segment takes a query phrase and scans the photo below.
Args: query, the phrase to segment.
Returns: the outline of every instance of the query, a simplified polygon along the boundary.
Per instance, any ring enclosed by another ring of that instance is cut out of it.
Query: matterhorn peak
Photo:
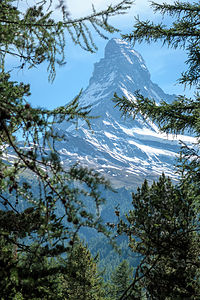
[[[117,58],[122,57],[120,58],[128,61],[126,62],[132,65],[136,64],[140,65],[147,70],[144,59],[142,57],[138,52],[134,50],[130,43],[127,42],[118,38],[112,38],[114,39],[109,40],[105,48],[105,53],[104,58],[107,59]]]
[[[57,129],[61,131],[66,137],[66,145],[65,142],[59,144],[59,151],[61,155],[63,163],[67,166],[71,163],[78,161],[83,165],[94,169],[106,176],[116,186],[133,186],[134,182],[137,183],[147,177],[153,179],[157,178],[163,171],[169,176],[174,177],[173,165],[179,146],[178,142],[174,141],[174,136],[169,136],[161,135],[156,125],[148,120],[144,121],[140,114],[133,121],[132,118],[121,119],[121,113],[112,101],[115,92],[120,96],[124,96],[130,101],[135,101],[135,91],[140,89],[140,93],[146,97],[153,99],[159,104],[160,100],[171,101],[174,99],[174,95],[168,95],[156,84],[151,81],[149,72],[142,56],[136,51],[132,47],[129,43],[120,39],[110,39],[106,45],[104,57],[94,65],[94,70],[88,86],[82,94],[80,98],[80,105],[92,105],[91,115],[100,117],[91,121],[91,130],[84,122],[79,124],[79,130],[77,130],[75,125],[68,122],[64,122],[57,125]]]
[[[90,83],[95,82],[93,81],[104,82],[110,80],[111,77],[115,82],[115,84],[119,86],[121,81],[123,81],[123,77],[129,78],[129,80],[137,82],[139,76],[143,79],[150,80],[150,76],[149,72],[141,55],[136,51],[135,51],[129,43],[120,39],[114,38],[109,40],[105,48],[105,52],[104,57],[99,62],[95,64],[92,78],[90,79]]]
[[[112,99],[115,92],[120,96],[126,96],[130,101],[134,101],[134,92],[138,90],[146,97],[153,98],[155,99],[157,103],[162,99],[171,100],[158,86],[151,81],[150,74],[143,58],[136,50],[134,50],[131,44],[118,38],[114,38],[109,40],[105,48],[105,53],[103,58],[98,62],[94,64],[94,70],[89,82],[89,85],[85,91],[81,100],[81,104],[93,105],[100,101],[103,106],[102,100]]]

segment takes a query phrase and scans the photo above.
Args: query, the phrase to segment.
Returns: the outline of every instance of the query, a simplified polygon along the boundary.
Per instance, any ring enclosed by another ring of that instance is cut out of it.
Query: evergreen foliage
[[[137,90],[135,94],[137,100],[130,102],[126,97],[120,98],[115,94],[114,101],[124,115],[129,115],[134,118],[139,114],[157,123],[161,131],[174,134],[189,133],[196,137],[196,142],[191,148],[182,142],[182,148],[177,166],[177,171],[180,181],[175,186],[163,174],[158,181],[151,186],[145,181],[141,188],[133,196],[133,209],[127,215],[127,222],[121,220],[118,225],[118,232],[127,234],[130,241],[129,245],[133,252],[140,254],[141,262],[136,270],[132,283],[119,299],[128,299],[130,293],[134,293],[133,299],[199,299],[200,295],[199,269],[200,265],[199,258],[200,251],[199,244],[199,204],[200,186],[199,182],[200,160],[199,151],[200,125],[200,98],[199,94],[200,54],[200,29],[199,25],[200,9],[199,1],[189,2],[174,1],[174,4],[159,4],[151,2],[154,12],[158,12],[164,17],[168,14],[174,22],[168,27],[164,23],[156,24],[148,20],[144,22],[137,18],[132,33],[122,36],[133,44],[137,42],[143,42],[152,43],[160,40],[169,47],[176,48],[180,47],[186,50],[188,57],[186,63],[188,67],[187,71],[182,73],[179,83],[195,87],[194,98],[188,98],[183,95],[178,96],[171,104],[163,100],[158,106],[153,99],[146,98]]]
[[[174,4],[166,4],[168,3],[159,4],[151,1],[151,6],[155,13],[160,13],[163,17],[169,15],[172,19],[174,18],[175,20],[170,27],[166,26],[163,22],[159,24],[154,24],[151,20],[141,21],[137,16],[134,26],[134,30],[129,34],[122,36],[127,40],[131,41],[134,44],[136,41],[140,43],[144,41],[148,43],[156,42],[160,40],[163,44],[176,49],[176,48],[180,47],[186,50],[188,57],[186,63],[188,66],[188,70],[185,72],[183,72],[179,82],[183,84],[190,85],[196,85],[199,87],[200,80],[199,78],[200,68],[199,64],[200,56],[200,31],[199,20],[200,8],[199,1],[193,1],[192,3],[188,1],[175,1]]]
[[[101,300],[105,299],[104,297],[103,280],[98,273],[97,269],[97,265],[95,261],[91,256],[90,251],[80,243],[75,244],[73,251],[70,255],[62,264],[66,270],[66,274],[61,275],[62,283],[62,292],[64,296],[64,299],[77,300],[75,299],[86,300]]]
[[[112,300],[113,299],[119,299],[120,296],[126,291],[130,284],[132,276],[133,276],[133,270],[129,265],[129,264],[127,260],[123,260],[116,268],[113,272],[111,276],[111,284],[109,293]]]
[[[105,33],[113,33],[119,30],[109,24],[109,18],[116,15],[125,13],[130,8],[132,1],[128,0],[124,0],[115,5],[111,5],[106,9],[102,11],[97,11],[92,5],[92,14],[81,18],[72,19],[64,1],[57,0],[57,8],[62,16],[57,22],[53,17],[53,5],[51,0],[43,0],[32,6],[27,4],[26,8],[22,7],[20,10],[21,1],[7,0],[3,0],[0,4],[0,32],[1,36],[0,57],[0,64],[3,71],[5,62],[8,55],[14,56],[20,60],[20,68],[28,67],[34,67],[44,62],[48,62],[49,79],[52,80],[55,78],[55,63],[62,65],[65,61],[65,56],[64,52],[65,44],[65,31],[69,34],[74,43],[87,51],[94,52],[97,48],[92,37],[91,28],[102,37],[106,38]]]
[[[1,269],[1,299],[59,299],[60,293],[52,282],[52,275],[61,272],[63,268],[56,259],[63,253],[71,253],[79,230],[83,227],[91,227],[108,235],[107,229],[102,225],[98,212],[99,205],[105,202],[99,191],[99,187],[109,188],[109,183],[94,171],[75,165],[68,170],[64,170],[55,146],[56,141],[65,138],[54,131],[54,124],[65,120],[78,124],[78,120],[82,119],[90,126],[90,107],[79,107],[78,102],[80,95],[67,105],[51,110],[40,108],[33,108],[28,101],[30,94],[30,85],[17,82],[11,80],[12,70],[8,71],[7,58],[14,57],[19,69],[24,69],[34,67],[46,62],[48,66],[49,80],[54,81],[56,64],[61,65],[65,63],[65,57],[64,53],[66,33],[70,36],[74,43],[87,51],[93,52],[97,49],[92,37],[91,26],[100,36],[105,37],[104,33],[112,33],[118,30],[108,23],[110,17],[118,14],[125,13],[133,1],[124,0],[115,5],[111,5],[103,11],[96,11],[94,7],[92,13],[84,18],[72,19],[63,1],[58,0],[58,7],[62,12],[62,18],[57,22],[53,17],[52,1],[43,0],[32,6],[20,1],[4,0],[0,2],[0,134],[0,235],[1,251],[0,255]],[[85,206],[85,198],[95,205],[93,211]],[[89,253],[79,249],[80,255],[85,256],[89,262]],[[51,258],[55,258],[55,263],[50,264]]]
[[[180,2],[176,1],[174,5],[162,4],[157,4],[153,2],[151,4],[155,12],[159,12],[163,15],[168,14],[176,19],[170,28],[166,28],[164,24],[155,25],[150,21],[140,21],[137,17],[133,32],[123,36],[127,40],[133,43],[138,42],[140,43],[144,41],[148,43],[155,42],[159,40],[163,41],[163,45],[174,48],[180,47],[186,49],[186,53],[188,54],[188,59],[186,62],[188,66],[188,70],[180,77],[180,83],[187,85],[193,85],[196,89],[196,91],[193,100],[182,95],[177,97],[173,103],[169,103],[162,101],[159,106],[156,105],[154,100],[144,98],[137,90],[136,95],[137,102],[130,102],[124,96],[122,99],[115,95],[114,101],[123,114],[130,114],[134,117],[140,112],[144,118],[150,118],[154,121],[156,121],[162,131],[167,132],[171,132],[175,134],[182,133],[186,130],[192,132],[198,137],[200,133],[199,117],[200,113],[199,108],[199,92],[200,56],[200,32],[199,21],[200,8],[199,3]]]
[[[139,187],[137,193],[133,193],[133,205],[134,209],[127,214],[127,222],[121,221],[118,225],[118,231],[126,233],[129,237],[129,246],[134,253],[138,253],[141,258],[141,262],[137,268],[134,279],[128,290],[132,290],[143,289],[143,294],[145,294],[147,299],[198,299],[200,290],[199,281],[199,268],[200,264],[199,257],[199,221],[194,209],[194,201],[195,195],[191,188],[190,184],[182,182],[178,185],[174,186],[168,177],[167,179],[163,174],[159,179],[159,181],[151,186],[149,186],[146,180],[140,189]],[[125,291],[123,299],[127,299],[129,293]]]

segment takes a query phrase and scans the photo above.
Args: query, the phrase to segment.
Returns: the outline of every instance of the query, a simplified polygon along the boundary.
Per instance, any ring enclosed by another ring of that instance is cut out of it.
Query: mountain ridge
[[[110,182],[119,187],[136,185],[141,184],[145,177],[150,180],[155,180],[163,171],[172,178],[176,179],[174,166],[178,151],[180,147],[178,143],[179,138],[192,144],[193,138],[185,136],[180,136],[176,139],[171,135],[160,134],[157,126],[149,120],[144,120],[139,114],[134,121],[128,117],[126,119],[121,118],[121,114],[118,108],[114,108],[114,104],[111,100],[115,92],[120,96],[126,96],[130,102],[135,100],[134,91],[139,90],[144,96],[155,100],[158,105],[162,99],[171,103],[176,95],[168,95],[156,84],[151,81],[151,77],[144,60],[140,54],[136,51],[126,42],[119,39],[112,39],[106,44],[104,57],[99,62],[95,63],[93,73],[90,79],[88,87],[84,90],[80,98],[80,105],[92,105],[92,116],[101,116],[96,119],[92,120],[92,129],[89,129],[85,123],[81,122],[77,131],[75,126],[66,122],[57,125],[57,130],[64,134],[67,141],[57,144],[61,158],[66,167],[71,163],[78,161],[85,166],[93,168],[112,181]]]

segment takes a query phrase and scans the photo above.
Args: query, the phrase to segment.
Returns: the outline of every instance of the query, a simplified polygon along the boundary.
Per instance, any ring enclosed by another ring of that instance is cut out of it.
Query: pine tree
[[[134,253],[138,253],[141,258],[141,262],[137,269],[134,279],[128,290],[121,299],[128,299],[129,292],[142,287],[143,291],[148,299],[198,299],[200,290],[199,279],[199,268],[200,264],[199,257],[199,237],[197,233],[199,229],[198,218],[195,213],[193,205],[193,197],[189,185],[182,184],[174,186],[168,177],[167,179],[163,174],[159,179],[159,181],[151,186],[145,181],[141,188],[137,192],[132,194],[133,200],[133,210],[127,214],[127,222],[122,221],[118,226],[118,230],[126,233],[129,237],[129,246]]]
[[[133,274],[133,268],[130,267],[128,262],[127,260],[123,260],[113,272],[111,276],[111,285],[109,294],[112,300],[113,299],[119,299],[119,298],[126,290],[129,286],[130,285]]]
[[[63,265],[66,271],[64,275],[61,275],[62,283],[62,292],[64,299],[69,300],[67,299],[74,300],[78,299],[83,300],[99,300],[104,299],[103,281],[98,273],[97,266],[95,259],[93,259],[89,250],[79,242],[79,243],[74,245],[74,249],[70,255],[67,259],[62,261],[62,265]]]
[[[186,62],[188,69],[182,73],[179,83],[188,86],[193,86],[196,90],[192,99],[182,95],[178,96],[171,104],[163,100],[158,106],[153,99],[146,98],[137,91],[135,94],[136,102],[131,102],[125,97],[121,98],[115,95],[114,101],[124,115],[130,115],[134,118],[139,112],[145,119],[148,118],[157,123],[162,132],[176,134],[190,132],[198,139],[192,149],[183,143],[177,168],[180,181],[174,186],[163,175],[158,182],[149,187],[146,181],[136,194],[133,194],[133,203],[134,209],[127,217],[129,225],[122,222],[118,229],[130,236],[130,247],[141,255],[141,264],[139,265],[132,283],[120,299],[126,299],[129,291],[142,287],[147,299],[198,299],[200,293],[199,270],[199,204],[200,186],[199,182],[200,166],[199,146],[200,130],[199,80],[200,62],[200,29],[199,25],[200,9],[199,2],[175,1],[174,4],[159,4],[151,2],[154,12],[159,13],[164,17],[168,14],[174,21],[169,27],[163,23],[155,24],[149,20],[143,22],[137,17],[132,33],[122,36],[133,44],[145,42],[150,43],[162,40],[164,46],[175,48],[181,47],[186,51],[188,58]]]
[[[28,100],[30,93],[30,85],[16,82],[12,80],[12,68],[8,67],[7,62],[9,57],[13,57],[20,70],[35,67],[46,62],[48,67],[49,78],[51,82],[55,77],[55,66],[65,64],[65,57],[64,53],[66,33],[70,36],[74,43],[87,51],[94,52],[96,48],[90,27],[103,38],[105,32],[112,33],[118,30],[108,23],[109,17],[125,12],[130,6],[132,1],[125,0],[102,11],[96,11],[94,7],[91,15],[78,19],[72,19],[63,1],[58,0],[58,7],[62,12],[62,20],[56,21],[52,15],[52,1],[41,1],[37,4],[20,8],[21,1],[3,0],[0,4],[0,153],[0,240],[3,244],[5,251],[1,252],[1,263],[4,268],[3,276],[5,280],[1,281],[1,290],[7,292],[9,287],[8,282],[12,276],[13,288],[20,293],[24,293],[25,299],[34,299],[34,294],[40,299],[50,298],[49,292],[42,288],[45,278],[59,271],[58,267],[45,264],[51,258],[71,251],[73,243],[81,227],[85,226],[95,228],[101,232],[107,233],[94,209],[104,202],[98,190],[100,185],[106,188],[110,187],[107,181],[93,170],[89,170],[78,165],[72,166],[69,170],[64,169],[55,146],[57,140],[62,140],[63,136],[54,131],[54,124],[65,120],[77,123],[80,118],[90,125],[90,107],[79,107],[78,103],[79,95],[68,105],[59,107],[53,110],[32,107]],[[94,204],[93,215],[90,208],[85,207],[85,198],[90,198]],[[30,281],[30,289],[27,288],[26,276]],[[41,287],[34,284],[38,282]],[[22,141],[18,142],[20,136]],[[9,255],[11,263],[8,262]],[[55,300],[55,295],[51,297]]]

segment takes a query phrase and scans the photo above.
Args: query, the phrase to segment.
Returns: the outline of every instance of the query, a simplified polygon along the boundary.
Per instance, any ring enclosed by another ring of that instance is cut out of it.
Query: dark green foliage
[[[200,252],[199,243],[199,200],[200,190],[199,179],[200,161],[199,154],[200,120],[199,76],[200,68],[200,29],[199,25],[200,7],[198,0],[192,3],[176,1],[172,4],[159,4],[152,2],[152,6],[155,12],[159,12],[162,16],[169,15],[173,21],[169,27],[162,23],[157,25],[150,21],[141,21],[137,17],[133,32],[123,37],[131,42],[145,42],[149,43],[161,40],[164,45],[175,48],[181,47],[186,50],[188,57],[187,64],[189,69],[181,77],[179,82],[185,85],[193,85],[196,89],[193,99],[180,95],[176,98],[174,102],[170,103],[163,101],[157,105],[154,100],[145,98],[140,93],[136,91],[136,102],[130,102],[125,97],[121,98],[115,95],[113,100],[125,116],[129,114],[134,117],[139,114],[156,122],[163,132],[176,134],[185,133],[194,135],[197,139],[192,148],[183,143],[177,167],[177,174],[180,180],[178,184],[174,185],[164,175],[160,177],[159,181],[151,186],[145,181],[142,187],[133,196],[133,209],[127,216],[128,223],[122,220],[118,225],[120,233],[126,233],[129,238],[132,251],[140,254],[141,262],[136,270],[132,283],[120,299],[128,299],[129,294],[134,291],[134,299],[199,299],[200,291],[199,271],[200,267],[199,256]]]
[[[86,300],[103,300],[104,296],[103,281],[98,273],[97,269],[97,265],[95,261],[92,257],[88,249],[78,242],[78,244],[74,243],[74,248],[72,252],[66,260],[62,260],[62,264],[66,271],[60,274],[60,279],[62,283],[62,292],[64,299],[77,300],[75,299]]]
[[[15,258],[15,250],[11,243],[10,245],[4,238],[2,234],[0,240],[0,275],[1,291],[1,295],[2,299],[13,299],[16,294],[17,277],[16,274],[17,264]]]
[[[96,262],[92,257],[88,249],[78,242],[71,243],[73,250],[65,254],[65,258],[53,259],[48,260],[41,252],[40,255],[35,255],[36,245],[32,245],[31,249],[28,253],[18,254],[15,246],[12,250],[12,245],[7,243],[1,239],[1,248],[2,254],[0,258],[1,270],[0,274],[1,288],[1,299],[68,299],[99,300],[104,299],[104,283],[98,272]]]
[[[109,293],[110,298],[114,300],[115,299],[119,299],[122,294],[126,291],[129,286],[130,285],[133,274],[133,268],[130,267],[128,262],[127,260],[123,260],[116,268],[113,272],[111,276],[111,280],[108,295]],[[132,298],[127,298],[130,299]]]
[[[28,101],[30,94],[30,85],[12,81],[12,68],[8,70],[7,60],[11,55],[16,64],[22,69],[34,67],[46,62],[49,74],[49,80],[54,81],[56,64],[62,65],[65,61],[64,52],[66,33],[70,35],[74,43],[91,52],[95,51],[96,49],[89,26],[93,27],[98,34],[103,37],[105,32],[111,33],[118,30],[108,23],[109,17],[126,11],[130,6],[132,1],[126,0],[110,6],[103,11],[97,12],[94,7],[91,15],[78,19],[72,20],[63,1],[58,1],[58,7],[62,12],[61,20],[57,21],[53,18],[53,10],[52,1],[41,1],[33,6],[27,5],[24,1],[2,0],[0,4],[0,148],[0,238],[2,252],[0,253],[1,269],[1,299],[59,299],[61,294],[55,287],[56,280],[53,275],[63,271],[63,266],[58,263],[58,257],[64,253],[71,253],[79,230],[83,227],[90,227],[108,235],[106,228],[102,223],[98,212],[99,206],[105,202],[99,191],[101,185],[103,190],[109,188],[109,183],[93,170],[89,170],[76,165],[67,170],[63,167],[55,146],[56,141],[64,139],[54,129],[54,123],[60,123],[64,120],[77,123],[80,118],[90,125],[90,107],[78,107],[79,94],[69,105],[59,107],[51,111],[47,109],[33,107]],[[93,211],[86,207],[85,202],[86,197],[94,206]],[[55,264],[50,264],[51,258],[55,258]]]
[[[130,287],[130,291],[142,286],[146,297],[152,299],[185,299],[192,297],[191,299],[198,299],[199,291],[199,280],[198,276],[200,262],[199,259],[199,224],[194,207],[194,194],[191,190],[191,186],[183,183],[174,187],[169,178],[162,175],[157,183],[155,183],[151,186],[145,181],[141,188],[138,188],[137,193],[133,194],[133,204],[134,210],[130,211],[127,217],[128,223],[121,221],[118,225],[119,231],[124,232],[129,236],[129,245],[134,253],[138,253],[141,258],[141,262],[137,269],[134,280]]]

